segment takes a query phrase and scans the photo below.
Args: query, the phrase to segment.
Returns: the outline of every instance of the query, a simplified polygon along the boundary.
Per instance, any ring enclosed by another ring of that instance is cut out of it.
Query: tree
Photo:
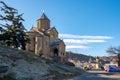
[[[41,57],[43,54],[43,52],[41,48],[39,48],[38,53],[39,56]]]
[[[111,47],[107,49],[109,50],[105,51],[112,54],[116,54],[118,57],[118,66],[120,66],[120,46],[118,47]]]
[[[0,24],[0,29],[2,33],[1,35],[2,39],[1,37],[0,40],[4,40],[6,42],[7,46],[10,46],[11,45],[15,47],[16,48],[17,48],[21,45],[23,50],[24,48],[25,50],[25,46],[28,41],[29,43],[29,39],[25,32],[26,29],[25,28],[22,22],[23,21],[25,20],[22,18],[22,15],[24,14],[18,14],[18,10],[8,6],[2,1],[0,1],[0,3],[4,6],[0,7],[1,11],[2,13],[3,11],[3,15],[0,14],[0,19],[2,22],[3,20],[5,24]],[[4,33],[3,31],[4,29]]]

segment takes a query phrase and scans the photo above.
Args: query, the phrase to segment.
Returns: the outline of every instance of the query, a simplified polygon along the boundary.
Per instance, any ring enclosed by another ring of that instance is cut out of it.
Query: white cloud
[[[72,38],[81,39],[79,38],[88,39],[112,39],[114,37],[106,36],[84,36],[78,35],[66,34],[59,34],[59,37],[64,39],[65,38]]]
[[[89,48],[86,46],[71,46],[73,45],[69,46],[71,45],[65,47],[68,49],[73,48],[75,49],[76,47],[77,49],[80,48]]]
[[[79,35],[65,34],[59,34],[59,36],[62,40],[63,38],[64,43],[65,42],[67,50],[68,49],[77,49],[81,48],[86,49],[84,48],[89,48],[92,46],[88,47],[90,42],[91,43],[101,43],[105,42],[109,39],[112,39],[114,37],[106,36],[85,36]],[[86,45],[88,46],[83,46]],[[82,44],[82,45],[81,46],[81,44]]]
[[[65,43],[75,43],[84,44],[91,43],[95,43],[106,42],[105,40],[95,40],[97,39],[93,40],[82,40],[70,39],[63,39]]]

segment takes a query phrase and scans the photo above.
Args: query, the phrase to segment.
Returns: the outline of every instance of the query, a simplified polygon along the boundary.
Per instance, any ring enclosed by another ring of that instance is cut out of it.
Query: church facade
[[[64,42],[62,42],[64,41],[58,38],[58,34],[59,34],[55,27],[50,27],[50,22],[49,18],[44,14],[46,13],[42,13],[41,17],[37,20],[37,27],[32,26],[32,29],[31,27],[30,31],[27,32],[27,35],[29,35],[30,41],[30,43],[26,45],[26,49],[29,51],[32,51],[36,53],[34,54],[38,54],[40,50],[41,51],[42,51],[44,57],[51,58],[58,58],[62,61],[64,61],[66,56],[65,50],[66,46]]]

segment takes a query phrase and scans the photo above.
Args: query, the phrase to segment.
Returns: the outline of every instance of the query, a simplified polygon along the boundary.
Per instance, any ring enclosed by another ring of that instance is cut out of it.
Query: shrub
[[[1,80],[16,80],[14,74],[8,74],[6,75],[5,75],[1,78],[0,79]]]
[[[40,57],[44,54],[43,53],[42,49],[40,49],[38,50],[38,54]]]
[[[71,62],[67,62],[65,64],[70,66],[74,66],[76,65]]]

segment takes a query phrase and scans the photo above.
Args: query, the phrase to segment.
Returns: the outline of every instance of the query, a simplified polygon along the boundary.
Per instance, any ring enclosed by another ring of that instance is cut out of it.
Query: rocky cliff
[[[8,75],[12,75],[12,78],[13,76],[15,80],[49,80],[47,79],[54,80],[60,80],[65,78],[66,77],[82,74],[80,73],[83,73],[83,71],[75,68],[71,66],[69,66],[59,62],[60,63],[57,63],[53,61],[50,59],[45,59],[38,56],[31,52],[29,52],[21,50],[15,49],[0,45],[0,76],[3,75],[3,76]],[[6,71],[4,70],[6,67]],[[3,80],[5,80],[4,78]]]

